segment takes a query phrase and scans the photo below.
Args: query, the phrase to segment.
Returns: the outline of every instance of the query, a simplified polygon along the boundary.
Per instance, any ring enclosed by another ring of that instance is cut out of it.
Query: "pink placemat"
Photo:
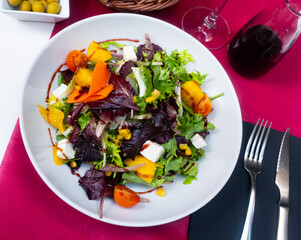
[[[53,193],[43,181],[35,170],[28,157],[21,136],[19,122],[18,121],[14,130],[0,169],[0,212],[1,216],[0,227],[0,239],[11,240],[25,239],[36,240],[65,239],[79,240],[88,239],[98,240],[131,239],[147,240],[166,239],[177,239],[182,240],[186,239],[189,217],[167,224],[153,227],[135,228],[117,226],[105,223],[89,217],[72,208]]]

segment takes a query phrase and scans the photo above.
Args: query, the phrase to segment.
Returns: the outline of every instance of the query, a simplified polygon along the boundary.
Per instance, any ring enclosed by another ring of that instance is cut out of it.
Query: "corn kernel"
[[[120,146],[120,140],[119,139],[115,139],[115,144],[118,146]]]
[[[119,134],[120,135],[124,138],[128,136],[129,133],[127,129],[120,129],[118,130]]]
[[[154,101],[157,99],[154,97],[149,97],[145,99],[145,102],[149,103]]]
[[[152,97],[158,98],[160,95],[161,94],[159,90],[155,89],[151,94]]]
[[[118,140],[122,140],[124,137],[122,135],[118,134],[117,137]]]
[[[133,102],[136,103],[138,102],[137,96],[134,96],[133,98]]]
[[[185,143],[180,143],[179,146],[180,150],[184,150],[188,148],[188,145]]]
[[[105,172],[105,176],[106,176],[108,177],[112,175],[112,172],[106,171]]]
[[[190,156],[192,153],[190,147],[187,147],[185,150],[185,155]]]
[[[130,140],[131,138],[131,133],[127,133],[129,134],[125,137],[126,140]]]
[[[161,188],[157,190],[156,193],[158,196],[163,197],[167,194],[166,193],[164,189],[162,188]]]
[[[89,165],[94,165],[93,161],[91,161],[90,160]]]
[[[75,161],[71,161],[73,162],[70,162],[70,166],[73,168],[76,168],[77,167],[77,163]]]

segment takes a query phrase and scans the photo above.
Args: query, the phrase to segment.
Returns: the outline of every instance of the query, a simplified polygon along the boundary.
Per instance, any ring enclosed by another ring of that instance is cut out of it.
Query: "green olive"
[[[19,6],[19,9],[22,11],[31,11],[31,5],[29,1],[22,1]]]
[[[56,14],[58,14],[60,12],[61,8],[60,4],[55,2],[51,2],[50,4],[49,2],[47,9],[47,13]]]
[[[46,0],[41,0],[43,1],[39,1],[44,5],[45,11],[46,11],[48,4]]]
[[[13,6],[14,7],[19,6],[21,2],[21,0],[8,0],[9,5]]]
[[[35,12],[45,12],[45,8],[43,4],[44,3],[42,3],[39,1],[35,1],[32,5],[32,11]]]

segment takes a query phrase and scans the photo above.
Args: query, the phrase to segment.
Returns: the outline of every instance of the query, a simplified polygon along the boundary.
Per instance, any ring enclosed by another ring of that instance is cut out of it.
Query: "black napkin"
[[[241,236],[248,206],[251,186],[249,176],[243,166],[243,157],[247,142],[255,124],[243,122],[243,137],[241,150],[238,162],[229,180],[219,194],[205,206],[191,215],[188,236],[189,240],[199,239],[204,240],[238,240]],[[266,148],[261,172],[257,178],[257,190],[255,212],[252,233],[252,240],[272,240],[276,239],[277,232],[279,191],[275,183],[275,177],[278,155],[283,133],[272,129],[270,133]],[[289,225],[288,229],[289,233],[289,240],[297,240],[301,239],[301,228],[299,224],[301,221],[301,138],[290,136],[290,202]]]

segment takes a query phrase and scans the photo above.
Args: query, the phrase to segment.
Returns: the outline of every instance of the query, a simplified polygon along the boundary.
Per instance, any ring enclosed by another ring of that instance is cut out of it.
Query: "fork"
[[[263,127],[264,119],[259,126],[260,118],[259,118],[251,134],[248,142],[246,148],[244,156],[244,166],[250,176],[251,180],[251,190],[249,203],[245,222],[241,238],[241,240],[251,240],[251,235],[253,220],[255,204],[256,190],[256,176],[260,173],[262,164],[263,157],[268,137],[272,123],[270,123],[265,135],[266,128],[268,121],[265,122]],[[255,156],[254,154],[255,151]]]

